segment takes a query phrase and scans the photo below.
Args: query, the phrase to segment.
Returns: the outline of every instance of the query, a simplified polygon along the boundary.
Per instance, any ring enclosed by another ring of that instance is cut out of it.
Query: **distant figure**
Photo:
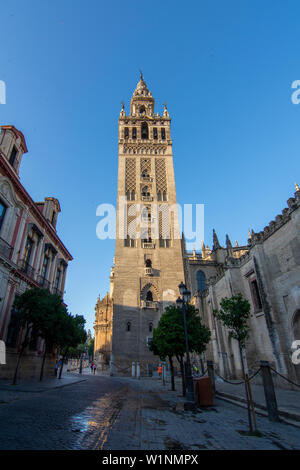
[[[95,376],[96,371],[96,367],[97,368],[95,363],[93,363],[93,372]]]
[[[54,368],[55,377],[57,377],[58,367],[58,361],[56,360]]]
[[[93,369],[94,363],[92,360],[90,367],[91,369],[91,373],[93,373]]]
[[[196,376],[198,376],[199,370],[196,364],[193,364],[194,374]]]
[[[159,364],[158,369],[159,378],[161,378],[162,372],[162,368],[161,364]]]

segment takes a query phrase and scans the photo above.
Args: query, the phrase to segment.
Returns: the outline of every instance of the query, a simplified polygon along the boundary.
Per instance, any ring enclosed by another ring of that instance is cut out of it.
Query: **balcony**
[[[147,249],[153,249],[155,248],[155,244],[152,242],[142,242],[142,248]]]
[[[34,279],[34,271],[35,271],[31,265],[25,260],[23,258],[20,263],[19,269],[29,277],[32,279]]]
[[[45,277],[39,276],[38,277],[37,281],[39,285],[39,286],[45,289],[49,289],[50,287],[50,283]]]
[[[151,202],[153,200],[153,196],[149,195],[142,195],[141,197],[142,201],[149,202]]]
[[[149,176],[141,176],[141,181],[146,182],[152,182],[153,180],[152,176],[148,175]]]
[[[6,242],[6,241],[1,238],[0,239],[0,255],[4,256],[5,258],[10,259],[12,254],[13,248],[13,247]]]
[[[147,267],[143,268],[145,269],[145,275],[148,276],[152,276],[153,274],[153,272],[152,267]]]
[[[146,309],[153,309],[157,310],[158,308],[158,302],[153,301],[149,301],[143,300],[141,302],[141,308]]]

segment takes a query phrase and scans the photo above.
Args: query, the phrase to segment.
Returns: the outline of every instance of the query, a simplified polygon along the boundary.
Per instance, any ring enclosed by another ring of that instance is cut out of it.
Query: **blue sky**
[[[205,242],[211,245],[212,227],[216,229],[220,242],[225,243],[225,233],[241,244],[247,243],[248,228],[259,231],[285,207],[287,199],[293,195],[295,180],[300,184],[299,142],[300,106],[291,103],[291,83],[300,78],[300,35],[299,24],[300,4],[298,0],[229,0],[176,2],[167,0],[147,2],[136,1],[68,0],[11,0],[0,5],[0,79],[5,81],[7,88],[7,104],[0,106],[0,124],[14,124],[24,133],[29,151],[24,157],[20,179],[35,201],[43,200],[44,196],[54,196],[60,200],[62,211],[59,217],[58,233],[75,258],[69,267],[65,299],[72,313],[85,315],[88,327],[92,329],[95,302],[98,294],[104,295],[109,285],[109,275],[114,253],[114,241],[99,241],[96,236],[96,208],[101,203],[115,203],[117,186],[117,157],[118,118],[122,99],[127,110],[142,67],[146,82],[156,100],[156,110],[162,112],[165,100],[171,115],[175,173],[178,202],[183,203],[205,203]]]

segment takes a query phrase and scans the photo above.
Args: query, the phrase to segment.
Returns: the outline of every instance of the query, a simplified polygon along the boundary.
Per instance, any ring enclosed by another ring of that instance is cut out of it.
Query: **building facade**
[[[25,139],[22,133],[13,126],[0,126],[0,141],[0,309],[0,340],[4,341],[6,346],[6,365],[0,365],[0,377],[10,377],[15,367],[17,354],[22,340],[23,331],[19,326],[18,315],[13,306],[15,297],[22,294],[26,289],[34,287],[46,288],[59,295],[63,298],[68,263],[72,257],[56,233],[57,218],[60,211],[59,201],[52,197],[46,197],[43,202],[34,202],[20,181],[19,176],[19,171],[22,159],[27,150]],[[44,346],[42,339],[32,334],[30,344],[22,361],[21,376],[34,377],[39,373]],[[53,373],[52,365],[54,359],[48,358],[45,365],[45,373]]]
[[[247,366],[250,372],[257,370],[261,360],[268,360],[274,369],[291,380],[300,383],[300,365],[292,363],[292,342],[300,339],[300,191],[297,184],[295,195],[287,201],[288,206],[259,233],[249,233],[248,245],[239,247],[237,241],[233,247],[227,234],[225,248],[221,246],[215,233],[213,233],[213,249],[202,246],[202,253],[184,254],[186,279],[194,296],[193,302],[199,310],[201,316],[212,332],[212,338],[206,353],[206,359],[213,360],[221,376],[234,379],[242,376],[240,355],[237,341],[231,338],[228,331],[213,315],[213,310],[219,309],[222,298],[229,297],[241,293],[251,304],[250,332],[244,352]],[[287,382],[277,377],[277,381],[280,386],[289,386]]]
[[[178,295],[178,285],[184,278],[182,252],[178,221],[171,134],[171,120],[166,105],[162,115],[155,113],[154,107],[155,101],[144,80],[142,75],[131,100],[130,111],[127,116],[123,105],[120,113],[119,124],[119,154],[115,261],[113,269],[113,286],[110,293],[111,309],[111,352],[110,357],[115,372],[129,374],[133,360],[140,363],[142,374],[157,366],[157,360],[149,350],[149,343],[153,332],[166,306],[175,302]],[[103,335],[103,314],[97,314],[95,326],[95,356],[102,354],[101,347],[105,342]],[[96,309],[101,312],[101,305],[106,303],[107,296]]]

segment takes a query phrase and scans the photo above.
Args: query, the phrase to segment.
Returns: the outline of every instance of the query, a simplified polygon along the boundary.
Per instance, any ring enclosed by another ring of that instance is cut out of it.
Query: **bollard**
[[[110,363],[110,376],[113,376],[114,372],[114,363],[113,354],[111,354]]]
[[[264,391],[267,410],[268,412],[268,417],[270,421],[276,422],[280,421],[279,417],[276,397],[273,380],[270,368],[269,361],[261,361],[260,363],[262,375]]]
[[[135,362],[132,362],[132,378],[136,377],[135,376]]]
[[[216,392],[215,382],[214,365],[213,361],[207,361],[207,365],[208,375],[209,376],[211,380],[212,386],[213,395],[215,396]]]
[[[163,385],[165,385],[166,381],[166,363],[164,362],[162,362],[162,377]]]
[[[136,375],[137,379],[140,379],[140,364],[138,361],[136,364]]]

